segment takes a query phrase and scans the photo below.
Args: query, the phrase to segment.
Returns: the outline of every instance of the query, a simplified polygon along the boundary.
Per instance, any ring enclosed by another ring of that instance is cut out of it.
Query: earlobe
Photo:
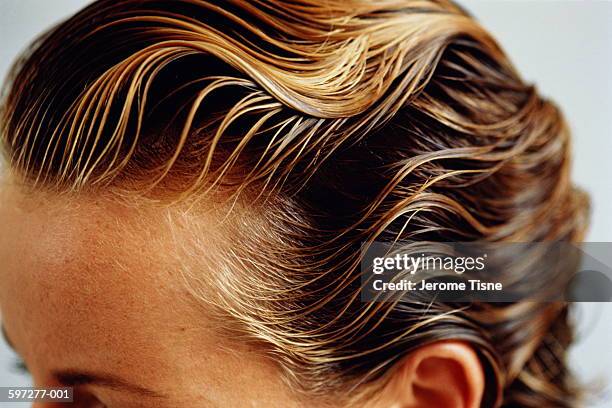
[[[458,341],[445,341],[435,343],[419,348],[412,352],[398,364],[385,392],[392,399],[386,398],[389,406],[400,408],[480,408],[485,383],[484,372],[478,355],[469,344]]]

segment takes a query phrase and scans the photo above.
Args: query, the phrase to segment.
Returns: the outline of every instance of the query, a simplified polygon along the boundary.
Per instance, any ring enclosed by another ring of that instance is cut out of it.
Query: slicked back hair
[[[99,0],[41,36],[16,64],[3,92],[0,135],[9,169],[33,187],[63,193],[120,191],[124,194],[163,196],[173,201],[223,192],[257,206],[260,202],[270,224],[240,249],[249,253],[248,271],[235,267],[235,284],[247,282],[239,294],[220,286],[221,307],[246,336],[264,342],[294,388],[315,396],[347,395],[351,389],[384,381],[398,361],[419,346],[441,340],[461,340],[472,344],[481,357],[488,378],[483,406],[524,407],[574,407],[577,395],[565,364],[565,350],[571,341],[567,304],[477,304],[461,308],[438,301],[428,304],[407,302],[361,303],[359,296],[359,255],[362,242],[405,240],[515,242],[580,240],[586,225],[587,198],[572,186],[569,176],[570,136],[559,110],[522,80],[495,40],[461,8],[446,0],[303,0],[297,1]]]

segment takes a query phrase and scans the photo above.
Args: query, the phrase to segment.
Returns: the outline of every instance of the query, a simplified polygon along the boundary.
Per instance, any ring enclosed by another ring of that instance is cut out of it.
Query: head
[[[569,134],[559,110],[522,80],[493,38],[460,8],[448,1],[320,1],[288,2],[101,0],[42,35],[15,66],[5,86],[0,126],[5,165],[0,191],[0,307],[4,331],[39,386],[74,386],[77,406],[138,407],[458,407],[572,407],[577,394],[565,366],[564,353],[571,340],[566,303],[475,304],[460,307],[442,302],[361,302],[359,268],[362,243],[393,240],[519,242],[580,240],[584,231],[586,199],[569,180]]]

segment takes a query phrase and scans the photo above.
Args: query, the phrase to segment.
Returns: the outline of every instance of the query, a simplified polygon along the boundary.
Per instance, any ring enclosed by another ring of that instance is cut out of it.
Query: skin
[[[85,401],[94,397],[105,405],[86,404],[82,406],[137,407],[224,407],[235,406],[264,407],[276,406],[295,407],[300,406],[283,383],[275,365],[240,342],[231,345],[215,328],[214,320],[195,303],[177,273],[181,265],[161,254],[174,252],[172,232],[163,222],[150,222],[166,218],[168,209],[147,208],[148,229],[142,232],[142,211],[94,199],[79,198],[78,203],[56,197],[22,192],[20,188],[5,186],[1,195],[0,222],[3,226],[0,238],[0,307],[4,329],[14,348],[24,360],[37,386],[76,386],[77,399]],[[95,373],[119,378],[132,386],[114,384],[76,384],[58,371]],[[144,235],[130,233],[137,229]]]
[[[0,309],[4,331],[12,346],[25,362],[37,387],[74,386],[76,407],[187,407],[275,407],[292,408],[329,406],[319,401],[305,401],[293,393],[283,381],[278,366],[248,343],[228,339],[220,330],[210,306],[196,301],[178,271],[191,267],[213,274],[218,268],[214,260],[228,232],[227,221],[219,212],[210,211],[192,216],[186,206],[123,205],[103,197],[80,195],[71,197],[28,191],[17,182],[4,180],[0,185]],[[431,407],[478,408],[485,381],[478,358],[469,346],[455,341],[428,345],[413,353],[397,366],[387,385],[365,406],[407,408]],[[198,256],[193,256],[195,245],[199,248]]]

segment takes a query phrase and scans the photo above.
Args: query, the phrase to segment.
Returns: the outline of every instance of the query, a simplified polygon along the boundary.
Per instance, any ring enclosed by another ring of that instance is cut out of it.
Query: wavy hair
[[[243,222],[240,257],[228,256],[224,281],[218,283],[214,302],[223,316],[230,316],[235,331],[260,342],[281,367],[292,388],[316,396],[335,395],[354,405],[360,404],[350,390],[370,389],[388,378],[395,363],[420,345],[447,339],[468,341],[477,350],[487,373],[484,407],[574,407],[579,394],[565,365],[565,351],[572,338],[567,303],[474,304],[462,307],[441,302],[425,303],[406,301],[363,303],[359,297],[359,255],[362,242],[399,240],[515,242],[579,241],[585,230],[587,199],[569,180],[570,142],[567,126],[555,105],[539,96],[534,87],[524,83],[494,39],[460,7],[447,0],[302,0],[298,1],[100,0],[42,35],[15,65],[4,90],[1,117],[1,138],[10,169],[33,187],[64,193],[108,191],[174,201],[220,194],[258,208],[265,222]]]

